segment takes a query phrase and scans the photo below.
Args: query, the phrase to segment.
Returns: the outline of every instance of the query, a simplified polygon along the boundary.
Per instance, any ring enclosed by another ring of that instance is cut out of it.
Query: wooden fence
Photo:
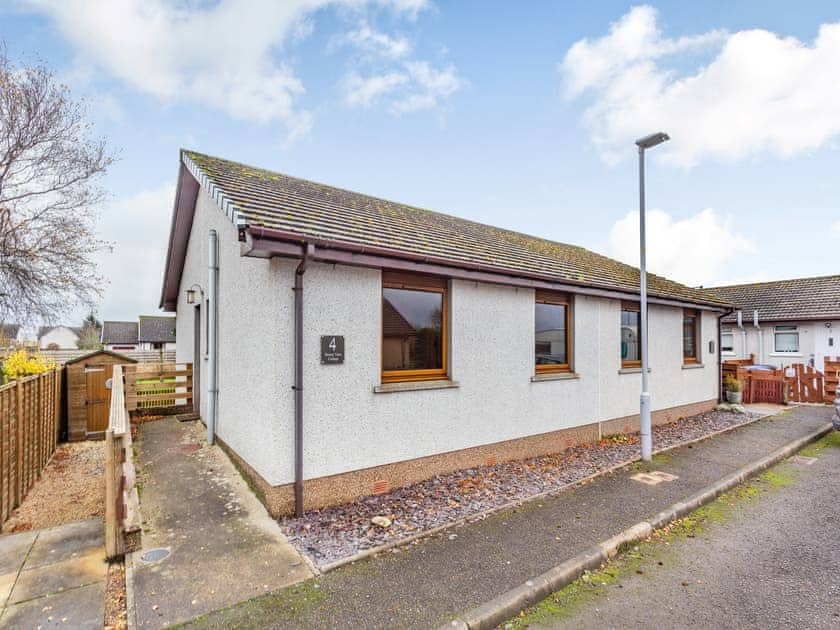
[[[170,350],[162,352],[154,350],[150,351],[130,350],[123,351],[115,350],[113,352],[140,362],[147,363],[174,362],[176,354],[174,350]],[[45,357],[52,358],[56,364],[62,365],[68,361],[91,353],[92,350],[63,349],[65,350],[40,350],[39,353]]]
[[[192,405],[193,397],[193,384],[192,373],[193,367],[191,363],[140,363],[122,366],[125,374],[125,391],[127,410],[132,411],[139,409],[152,409],[187,406]]]
[[[825,357],[824,362],[824,378],[825,402],[833,404],[838,394],[838,385],[840,382],[840,355],[833,358]]]
[[[105,515],[105,546],[108,559],[116,559],[121,557],[139,543],[139,536],[141,529],[141,520],[132,445],[130,420],[126,402],[123,366],[115,365],[113,369],[111,401],[109,413],[109,424],[106,434],[106,449],[105,472],[106,492]]]
[[[38,478],[54,452],[57,444],[61,414],[61,392],[62,370],[54,370],[15,381],[0,387],[0,528],[23,499]]]
[[[783,368],[787,400],[793,402],[824,403],[824,375],[812,367],[799,363]]]

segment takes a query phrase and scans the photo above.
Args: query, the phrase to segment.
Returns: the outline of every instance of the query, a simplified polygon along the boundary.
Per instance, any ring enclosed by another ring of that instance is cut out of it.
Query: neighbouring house
[[[139,316],[138,322],[114,321],[104,321],[101,338],[104,349],[117,352],[130,350],[145,351],[174,351],[176,347],[175,329],[176,325],[176,317],[168,316]]]
[[[132,350],[137,350],[139,345],[138,332],[138,322],[116,321],[104,321],[101,333],[101,342],[105,350],[116,352]]]
[[[78,349],[77,343],[82,333],[82,327],[75,327],[60,325],[58,326],[43,326],[37,331],[38,347],[43,350],[53,350]]]
[[[139,318],[137,338],[140,350],[148,351],[159,350],[168,351],[176,349],[176,318],[169,316],[140,316]]]
[[[210,432],[250,476],[273,515],[341,502],[452,470],[554,452],[610,434],[638,430],[640,370],[639,270],[588,250],[360,194],[189,151],[182,151],[160,306],[177,314],[178,360],[194,362],[194,400]],[[728,302],[715,294],[651,275],[649,326],[652,400],[655,424],[708,410],[719,398],[718,317],[729,310]]]
[[[0,324],[0,351],[7,350],[18,345],[21,340],[19,339],[20,331],[20,324]]]
[[[782,367],[798,363],[809,364],[822,371],[825,357],[840,357],[840,275],[826,276],[716,287],[708,289],[734,305],[737,310],[722,319],[721,346],[723,358],[747,358],[752,354],[757,363]]]

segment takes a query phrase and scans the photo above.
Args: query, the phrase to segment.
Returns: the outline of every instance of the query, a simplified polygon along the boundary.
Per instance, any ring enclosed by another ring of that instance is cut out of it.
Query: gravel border
[[[489,513],[535,497],[555,492],[638,459],[639,435],[611,435],[595,443],[578,445],[557,454],[461,470],[435,476],[428,480],[403,486],[381,495],[361,497],[350,503],[307,511],[302,518],[285,517],[280,522],[289,539],[324,572],[364,555],[368,555],[444,529],[458,522],[482,517]],[[712,411],[653,427],[654,450],[662,451],[746,424],[763,416],[756,413],[739,414],[719,411]],[[386,516],[390,521],[389,527],[377,527],[370,522],[374,516]]]

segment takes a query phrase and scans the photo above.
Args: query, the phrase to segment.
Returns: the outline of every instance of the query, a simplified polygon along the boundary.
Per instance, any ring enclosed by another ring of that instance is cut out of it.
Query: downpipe
[[[214,444],[217,418],[217,401],[218,389],[217,385],[218,365],[218,275],[219,268],[218,261],[218,242],[216,230],[210,230],[208,237],[208,300],[209,304],[208,315],[208,379],[207,392],[208,396],[206,425],[207,429],[207,438],[208,444]]]
[[[295,474],[294,483],[295,511],[296,517],[302,517],[304,504],[303,493],[303,287],[303,277],[306,271],[309,257],[314,253],[314,246],[310,244],[305,244],[302,257],[295,271],[294,286],[294,383],[294,426]]]

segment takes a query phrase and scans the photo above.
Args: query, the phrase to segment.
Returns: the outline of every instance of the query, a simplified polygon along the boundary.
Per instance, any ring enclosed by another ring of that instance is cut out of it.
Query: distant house
[[[139,316],[138,337],[139,349],[147,351],[156,350],[176,350],[175,330],[176,324],[176,318],[171,316]]]
[[[104,321],[101,339],[103,345],[106,350],[118,351],[139,350],[137,351],[175,350],[175,318],[170,316],[140,316],[138,322],[114,321]]]
[[[19,341],[20,328],[20,324],[0,324],[0,350],[5,350],[16,345]]]
[[[708,289],[736,306],[736,311],[722,319],[721,340],[722,358],[745,358],[753,354],[757,363],[774,365],[778,367],[799,363],[811,364],[821,371],[826,356],[840,356],[840,275],[827,276],[717,287]],[[741,326],[738,325],[738,311],[741,311]]]
[[[60,325],[58,326],[42,326],[38,332],[38,347],[43,350],[52,350],[77,349],[77,343],[83,330],[79,327],[73,327]]]
[[[118,351],[137,350],[139,345],[138,336],[138,322],[113,321],[104,321],[101,334],[101,342],[105,350],[114,351]]]

